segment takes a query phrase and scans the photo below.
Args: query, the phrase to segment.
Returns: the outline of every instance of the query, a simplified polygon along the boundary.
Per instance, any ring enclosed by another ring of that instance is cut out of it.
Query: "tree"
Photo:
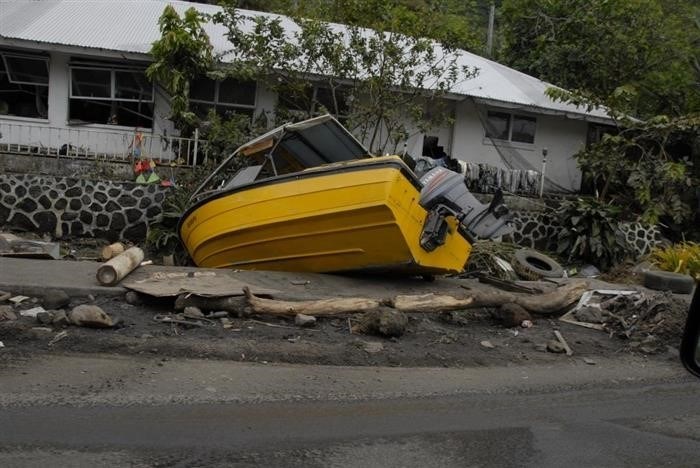
[[[205,19],[193,8],[189,8],[181,18],[171,5],[167,5],[159,21],[162,37],[153,43],[150,53],[153,58],[153,63],[147,68],[146,73],[149,79],[158,83],[169,93],[171,100],[171,119],[175,125],[184,135],[188,134],[196,123],[196,118],[189,108],[189,97],[190,83],[197,75],[204,74],[212,68],[214,62],[213,49],[208,37],[201,25]]]
[[[700,36],[697,19],[697,5],[693,11],[689,0],[595,0],[584,2],[576,0],[504,0],[501,9],[501,43],[500,58],[508,65],[567,89],[582,90],[604,101],[614,96],[618,89],[635,99],[629,99],[623,111],[645,117],[660,114],[678,115],[700,111],[700,69],[697,65],[698,43]]]
[[[455,84],[472,76],[476,71],[458,65],[459,52],[449,45],[440,45],[431,40],[386,29],[370,30],[353,25],[342,28],[323,20],[293,17],[293,24],[284,24],[281,18],[261,15],[249,16],[236,9],[235,2],[229,2],[213,21],[226,26],[228,38],[232,45],[227,72],[239,77],[256,78],[278,94],[280,103],[279,114],[292,113],[300,118],[306,118],[325,110],[343,119],[347,126],[375,152],[396,151],[399,144],[415,132],[451,120],[449,113],[439,111],[445,95]],[[380,16],[387,10],[378,10],[376,15]]]

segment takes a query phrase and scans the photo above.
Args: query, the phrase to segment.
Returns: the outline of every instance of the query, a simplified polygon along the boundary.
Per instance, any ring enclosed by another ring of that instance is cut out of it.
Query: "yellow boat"
[[[445,203],[434,203],[432,208],[423,203],[430,182],[421,181],[398,156],[373,157],[332,117],[324,116],[304,122],[281,127],[243,146],[209,176],[194,194],[192,205],[182,217],[179,228],[181,239],[195,263],[203,267],[314,272],[386,271],[413,274],[435,274],[456,273],[464,268],[471,249],[470,235],[464,224],[463,213],[453,209],[445,209]],[[236,163],[242,157],[261,163],[235,172]],[[432,183],[433,188],[440,188],[440,184]]]

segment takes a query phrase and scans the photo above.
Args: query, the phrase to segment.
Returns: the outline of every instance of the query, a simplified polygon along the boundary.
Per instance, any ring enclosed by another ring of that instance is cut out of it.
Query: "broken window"
[[[71,66],[71,87],[69,118],[71,123],[93,123],[145,128],[152,128],[153,122],[153,86],[145,76],[145,70],[141,68],[110,67],[106,65],[94,66]]]
[[[48,104],[49,58],[37,55],[26,55],[7,52],[0,52],[0,115],[7,115],[32,118],[46,119],[48,115]]]
[[[527,116],[502,112],[489,111],[487,115],[486,130],[486,137],[494,139],[517,142],[522,143],[533,144],[535,139],[536,123],[536,118]]]
[[[219,115],[224,118],[229,117],[234,114],[243,114],[252,118],[255,109],[257,85],[255,81],[243,81],[230,78],[221,81],[217,81],[206,78],[200,78],[192,82],[190,92],[190,108],[201,118],[205,118],[209,111],[213,109]]]

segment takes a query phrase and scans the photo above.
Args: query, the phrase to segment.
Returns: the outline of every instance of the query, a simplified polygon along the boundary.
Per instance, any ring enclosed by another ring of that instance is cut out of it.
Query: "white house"
[[[0,152],[22,149],[48,153],[125,156],[137,145],[147,154],[168,160],[191,152],[184,147],[196,143],[179,139],[170,122],[168,96],[145,78],[151,44],[160,37],[158,20],[166,4],[172,4],[181,15],[189,6],[210,14],[219,7],[171,0],[82,0],[0,0]],[[585,144],[597,125],[611,123],[609,117],[601,110],[592,111],[553,101],[544,94],[550,84],[465,51],[459,59],[462,64],[478,68],[478,76],[457,85],[449,97],[454,114],[454,125],[414,136],[405,144],[410,154],[420,155],[424,148],[441,146],[447,154],[466,162],[487,164],[496,168],[541,171],[543,149],[548,151],[546,173],[549,189],[564,191],[577,191],[582,177],[572,156]],[[273,112],[278,96],[253,82],[245,83],[229,80],[218,82],[204,80],[194,84],[191,99],[196,110],[214,107],[248,113]],[[230,49],[221,25],[207,24],[205,28],[217,53]]]

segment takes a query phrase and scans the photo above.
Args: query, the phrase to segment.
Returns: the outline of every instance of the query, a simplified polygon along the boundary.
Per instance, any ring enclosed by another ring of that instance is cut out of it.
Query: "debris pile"
[[[688,308],[687,303],[675,297],[669,292],[647,292],[628,290],[593,290],[584,294],[575,308],[560,318],[561,321],[603,331],[628,341],[627,347],[648,354],[667,351],[667,343],[677,341],[682,333]]]

